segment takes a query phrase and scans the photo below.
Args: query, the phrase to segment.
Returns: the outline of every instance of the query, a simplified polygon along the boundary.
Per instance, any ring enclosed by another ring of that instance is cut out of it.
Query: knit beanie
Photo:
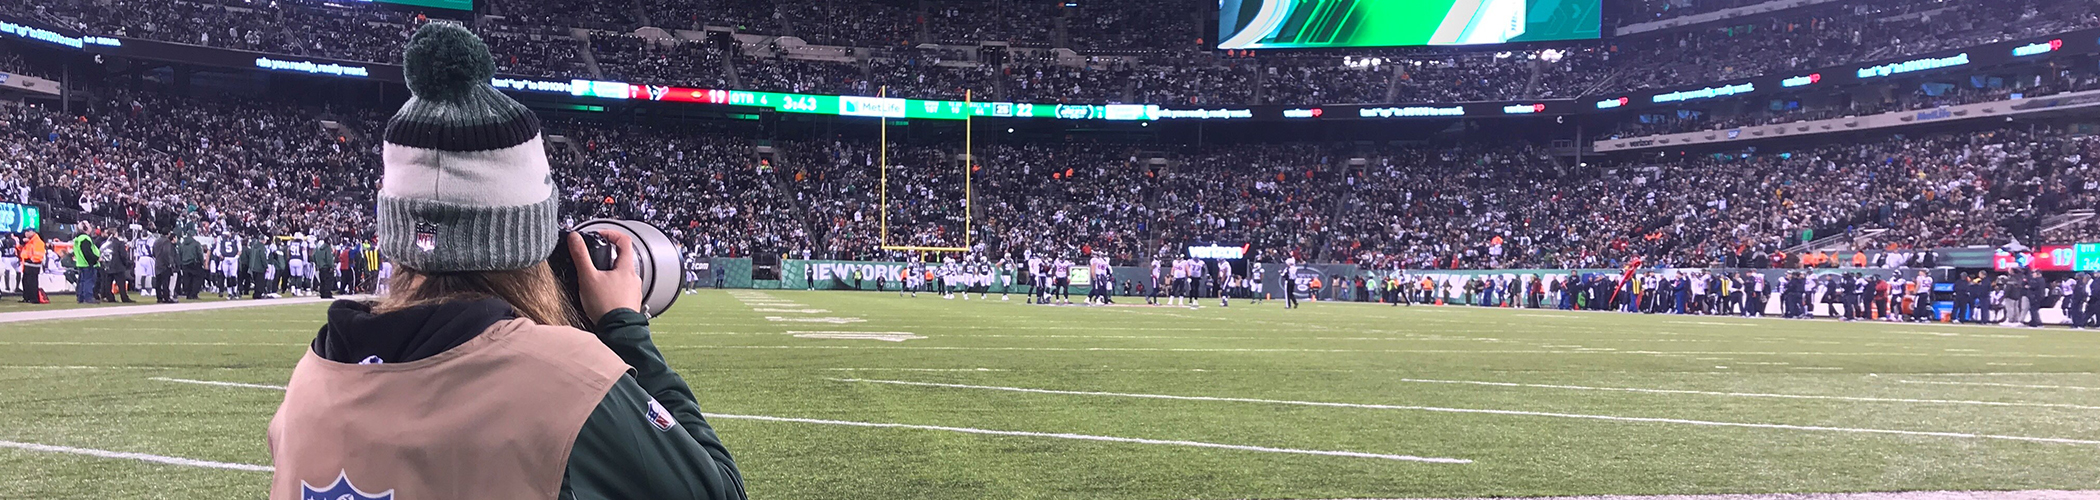
[[[378,248],[401,266],[424,272],[519,270],[542,261],[552,252],[559,234],[556,193],[540,136],[540,122],[532,112],[490,86],[495,64],[484,42],[464,28],[452,24],[424,24],[409,40],[404,53],[405,78],[413,95],[391,119],[384,134],[382,184],[377,198]]]

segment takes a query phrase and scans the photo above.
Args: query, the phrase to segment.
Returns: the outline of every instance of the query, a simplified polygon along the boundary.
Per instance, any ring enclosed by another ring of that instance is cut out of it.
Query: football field
[[[1276,302],[1190,308],[1029,306],[1020,301],[902,298],[893,293],[711,290],[686,296],[653,326],[657,344],[688,382],[744,474],[751,498],[1107,499],[1372,498],[1958,490],[2094,489],[2100,473],[2100,332],[1449,307],[1314,303],[1289,311]],[[269,476],[264,431],[294,363],[323,320],[323,305],[305,304],[84,319],[0,323],[0,498],[263,498]]]

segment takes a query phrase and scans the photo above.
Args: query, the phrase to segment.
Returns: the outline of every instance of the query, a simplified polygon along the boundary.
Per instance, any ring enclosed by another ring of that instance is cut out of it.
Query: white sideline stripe
[[[176,312],[188,312],[240,308],[321,303],[335,300],[313,297],[279,299],[218,301],[171,304],[150,304],[127,306],[28,311],[0,313],[0,323],[69,319],[96,318]],[[367,297],[344,295],[342,299],[358,299]]]
[[[1811,431],[1818,431],[1960,438],[1993,439],[2066,444],[2100,445],[2100,440],[2090,440],[1928,431],[1921,431],[1729,422],[1649,417],[1631,417],[1508,410],[1346,403],[1222,397],[1075,391],[884,380],[856,379],[830,379],[835,381],[1002,391],[1044,394],[1098,396],[1195,401],[1236,402],[1346,408],[1425,411],[1433,412],[1550,417],[1613,421]]]
[[[1380,459],[1451,464],[1471,464],[1473,460],[1450,458],[1426,457],[1344,451],[1312,450],[1171,440],[1162,440],[1064,433],[1049,433],[993,430],[958,427],[889,423],[864,422],[731,414],[706,414],[706,418],[723,419],[733,419],[866,427],[929,430],[988,435],[1051,438],[1109,442],[1196,447],[1246,451]]]
[[[0,345],[59,346],[303,346],[308,344],[294,343],[247,343],[225,342],[87,342],[65,341],[24,341],[22,342],[0,342]]]
[[[2092,387],[2045,385],[2012,384],[1998,383],[1974,382],[1934,381],[1899,380],[1898,383],[1913,384],[1960,385],[2023,388],[2076,390],[2083,391],[2100,391],[2100,388]]]
[[[1611,495],[1534,497],[1523,497],[1521,500],[2089,500],[2100,497],[2100,490],[2019,490],[2015,491],[1899,491],[1844,493],[1782,493],[1714,494]],[[1479,498],[1441,498],[1413,500],[1520,500],[1509,497]],[[1373,500],[1369,499],[1348,499],[1353,500]]]
[[[1830,400],[1872,402],[1971,405],[1990,406],[2067,408],[2086,410],[2100,410],[2100,406],[2092,406],[2050,403],[2032,403],[1956,400],[1892,398],[1760,393],[1634,388],[1597,387],[1566,385],[1513,383],[1480,381],[1418,379],[1401,378],[1397,381],[1415,383],[1454,384],[1508,387],[1625,392],[1657,394],[1675,394],[1737,397]]]
[[[10,448],[42,452],[78,454],[106,458],[127,459],[182,466],[261,472],[271,472],[275,469],[270,466],[265,466],[211,461],[137,453],[71,447],[9,441],[0,441],[0,448]]]
[[[230,387],[284,390],[286,386],[230,382],[197,380],[162,377],[150,377],[149,380],[194,384]]]
[[[1152,348],[1130,347],[1011,347],[989,346],[978,347],[962,346],[842,346],[820,345],[667,345],[659,349],[895,349],[1015,351],[1079,351],[1210,352],[1296,352],[1319,353],[1391,353],[1414,354],[1556,354],[1601,355],[1625,354],[1640,355],[1724,355],[1747,356],[1835,356],[1858,357],[1880,356],[1903,357],[2047,358],[2079,358],[2084,356],[2037,354],[1949,353],[1892,353],[1874,352],[1852,353],[1833,352],[1719,351],[1665,351],[1631,350],[1607,351],[1535,350],[1392,349],[1319,349],[1297,348]],[[98,345],[133,345],[121,343],[95,344]]]
[[[1085,347],[1021,347],[907,346],[881,347],[867,346],[789,345],[673,345],[658,347],[662,349],[908,349],[935,350],[1044,351],[1246,352],[1371,353],[1432,354],[1578,354],[1698,355],[1772,356],[1913,357],[2038,358],[2079,358],[2084,356],[2016,353],[1894,353],[1872,352],[1853,353],[1831,352],[1721,351],[1661,351],[1639,350],[1600,351],[1592,350],[1474,350],[1452,349],[1316,349],[1294,348],[1159,348]],[[243,346],[290,347],[307,346],[302,343],[175,342],[140,342],[0,341],[0,345],[55,346]],[[867,321],[859,318],[788,318],[768,317],[774,321],[841,324]],[[1831,367],[1805,367],[1797,369],[1842,369]]]

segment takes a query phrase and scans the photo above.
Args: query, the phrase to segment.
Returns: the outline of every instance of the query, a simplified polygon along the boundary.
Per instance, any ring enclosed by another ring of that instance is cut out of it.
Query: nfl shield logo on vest
[[[651,398],[647,405],[645,416],[654,427],[661,431],[666,431],[676,425],[676,421],[662,405],[652,398]]]
[[[394,491],[390,489],[380,493],[368,493],[358,489],[352,484],[346,472],[339,472],[338,477],[331,484],[324,488],[317,489],[302,479],[301,484],[301,500],[394,500]]]

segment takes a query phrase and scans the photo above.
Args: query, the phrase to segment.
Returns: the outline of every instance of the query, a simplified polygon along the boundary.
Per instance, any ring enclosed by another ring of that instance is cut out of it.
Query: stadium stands
[[[1600,267],[1640,258],[1686,266],[1718,265],[1800,243],[1798,234],[1886,228],[1856,244],[1888,250],[2034,240],[2040,217],[2100,203],[2100,172],[2084,162],[2100,153],[2100,142],[2067,130],[2021,126],[1681,158],[1628,157],[1583,167],[1521,141],[1392,147],[1319,144],[1221,145],[984,144],[974,179],[976,244],[991,252],[1103,250],[1119,259],[1135,259],[1187,242],[1230,241],[1302,256],[1366,263],[1399,262],[1411,267]],[[0,179],[19,198],[123,222],[165,229],[187,213],[237,231],[363,234],[369,226],[375,136],[384,122],[383,112],[169,96],[139,91],[119,93],[82,114],[32,108],[12,109],[0,130],[8,139]],[[710,255],[880,257],[881,193],[873,143],[848,139],[773,141],[776,162],[761,162],[757,144],[730,128],[625,125],[554,120],[545,127],[571,219],[612,216],[650,220],[672,228],[681,242]],[[894,145],[890,150],[889,223],[891,245],[961,246],[964,221],[959,147]],[[2065,230],[2090,236],[2090,223]]]
[[[987,251],[1099,249],[1132,260],[1193,240],[1242,242],[1307,258],[1426,267],[1596,267],[1640,259],[1709,266],[1795,245],[1804,229],[1822,235],[1873,228],[1857,245],[1896,249],[2034,239],[2041,217],[2100,204],[2100,175],[2081,161],[2096,154],[2094,141],[2062,128],[1986,128],[1675,158],[1627,155],[1576,162],[1527,141],[1450,137],[1408,146],[1349,144],[980,144],[972,214],[965,216],[957,147],[892,144],[889,206],[884,208],[870,139],[859,137],[753,139],[742,129],[549,121],[550,146],[571,215],[636,217],[665,224],[685,243],[707,254],[880,257],[883,213],[889,214],[889,244],[952,246],[965,244],[965,219]],[[2100,25],[2091,2],[1871,1],[1806,7],[1615,39],[1487,51],[1423,48],[1256,55],[1202,51],[1195,7],[1174,2],[1074,6],[953,1],[926,4],[646,0],[629,7],[585,3],[495,1],[476,20],[503,73],[786,92],[961,99],[967,90],[981,100],[1195,105],[1432,102],[1577,97],[1611,91],[1691,84],[1923,52]],[[360,233],[366,228],[375,136],[384,124],[384,111],[189,97],[115,87],[73,114],[33,107],[8,109],[0,194],[164,229],[184,213],[240,231]],[[379,62],[396,61],[404,33],[426,19],[410,11],[300,0],[269,4],[66,0],[33,4],[12,0],[8,12],[89,31],[220,47]],[[2016,85],[1954,87],[1781,106],[1745,105],[1733,113],[1662,111],[1609,123],[1606,136],[1624,137],[1892,111],[2100,88],[2100,74],[2067,67]],[[1658,19],[1744,4],[1649,2],[1637,15]],[[810,43],[859,46],[822,57],[751,35],[790,34]],[[0,71],[47,74],[13,53],[0,51]],[[742,38],[724,44],[690,30],[726,25]],[[641,25],[683,30],[667,38],[630,34]],[[2087,238],[2100,228],[2088,220],[2056,231]],[[979,51],[978,42],[1006,42],[1012,47]],[[763,146],[778,163],[759,164]]]
[[[1643,33],[1596,42],[1571,42],[1495,52],[1419,48],[1355,50],[1332,54],[1218,57],[1202,49],[1198,2],[1125,2],[1074,6],[957,0],[919,5],[884,2],[784,2],[651,0],[627,7],[580,2],[493,2],[476,22],[506,60],[502,72],[532,76],[591,78],[614,76],[684,86],[817,91],[867,95],[887,84],[910,96],[951,96],[964,87],[1008,101],[1066,102],[1080,96],[1113,102],[1237,104],[1274,103],[1441,102],[1549,98],[1701,83],[1900,56],[2100,25],[2100,14],[2090,2],[1948,0],[1837,2],[1728,19],[1721,23]],[[375,6],[295,0],[267,4],[64,0],[32,3],[17,1],[15,12],[84,31],[212,46],[384,63],[396,62],[403,36],[424,14]],[[647,43],[625,36],[646,25],[682,30],[690,43],[704,26],[725,26],[750,35],[732,49]],[[818,62],[783,52],[769,35],[791,35],[813,44],[856,47],[849,63]],[[1082,69],[1048,58],[1018,54],[1022,47],[1068,47],[1084,56],[1136,58],[1101,69]],[[1636,17],[1667,16],[1739,6],[1740,0],[1709,3],[1635,1]],[[966,53],[983,42],[1011,43],[1015,56],[990,62]],[[728,57],[750,78],[732,79],[717,60]],[[594,53],[599,73],[583,63],[582,49]],[[1351,68],[1344,61],[1372,60],[1381,65]],[[921,43],[948,44],[937,50],[915,48]]]

